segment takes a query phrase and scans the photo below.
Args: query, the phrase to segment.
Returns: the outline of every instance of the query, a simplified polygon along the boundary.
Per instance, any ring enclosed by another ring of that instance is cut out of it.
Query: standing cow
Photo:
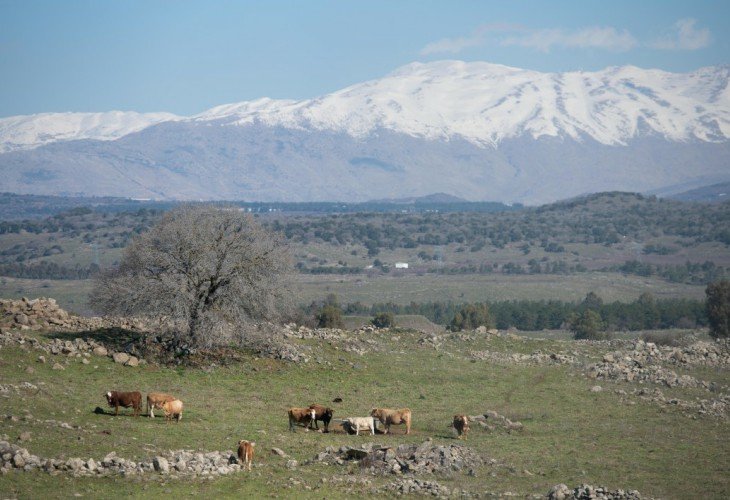
[[[457,431],[457,435],[458,439],[464,438],[466,441],[469,430],[469,420],[467,416],[459,414],[453,416],[453,428]]]
[[[329,432],[328,428],[329,424],[332,419],[334,411],[330,408],[317,404],[313,404],[309,406],[309,409],[314,410],[314,417],[311,422],[310,427],[313,423],[315,429],[319,429],[317,422],[318,420],[323,422],[324,426],[324,432],[327,433]]]
[[[105,395],[108,405],[115,408],[115,416],[118,415],[119,406],[127,408],[132,407],[134,416],[139,416],[141,410],[142,396],[140,392],[136,391],[131,392],[109,391]]]
[[[172,401],[176,399],[174,396],[164,393],[156,392],[148,393],[146,400],[148,416],[151,418],[154,418],[154,408],[162,409],[165,402]]]
[[[291,432],[295,432],[295,424],[303,424],[305,428],[305,432],[308,432],[310,426],[316,415],[315,410],[310,408],[291,408],[288,410],[289,424],[289,429]]]
[[[238,453],[238,461],[242,464],[243,468],[247,468],[250,472],[251,470],[254,453],[254,448],[256,443],[251,441],[245,440],[239,441]]]
[[[396,410],[384,408],[373,408],[370,414],[372,417],[378,419],[385,426],[384,433],[387,434],[390,430],[390,426],[404,424],[406,425],[406,434],[409,434],[411,429],[411,409],[405,408]]]

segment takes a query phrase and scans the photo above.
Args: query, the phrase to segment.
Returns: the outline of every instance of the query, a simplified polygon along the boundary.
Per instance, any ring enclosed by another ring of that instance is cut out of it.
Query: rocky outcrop
[[[374,474],[382,475],[395,474],[435,474],[452,473],[456,471],[474,474],[474,468],[486,462],[481,456],[465,446],[457,444],[445,445],[436,445],[429,439],[421,444],[403,444],[396,446],[386,446],[369,443],[359,447],[343,446],[339,448],[329,447],[315,456],[310,462],[321,462],[342,465],[347,463],[356,462]],[[490,465],[497,466],[501,465],[494,459],[486,461]]]
[[[703,364],[710,362],[718,364],[724,362],[725,357],[723,352],[727,344],[717,344],[716,349],[707,349],[708,343],[699,343],[689,347],[684,351],[674,348],[661,349],[654,344],[638,340],[633,343],[633,349],[611,352],[604,355],[601,362],[589,366],[587,372],[589,377],[597,379],[616,380],[664,385],[668,387],[681,387],[702,388],[714,391],[718,389],[715,384],[702,381],[688,375],[679,375],[674,371],[664,367],[662,363],[680,359],[688,360],[693,359],[698,362],[700,357],[705,360]],[[686,352],[695,354],[682,354]]]
[[[564,364],[568,365],[576,363],[575,356],[567,354],[554,352],[552,353],[545,353],[541,351],[536,351],[530,354],[513,353],[490,351],[469,351],[469,357],[474,360],[487,361],[504,364],[508,364],[512,363],[519,364]]]
[[[41,470],[54,475],[64,473],[76,476],[111,476],[115,475],[128,476],[163,475],[171,477],[198,476],[218,476],[231,474],[242,470],[233,451],[198,452],[187,450],[178,450],[138,461],[118,457],[115,452],[110,453],[100,460],[75,458],[63,459],[42,458],[32,454],[25,448],[0,440],[0,473],[5,474],[13,470],[20,470],[24,471]]]
[[[150,327],[144,320],[135,318],[116,318],[84,317],[71,314],[59,307],[55,299],[51,298],[43,298],[31,299],[23,298],[19,300],[0,299],[0,327],[24,330],[53,330],[76,331],[92,330],[116,327],[134,331],[147,331]]]
[[[636,490],[625,490],[621,489],[613,490],[601,486],[595,487],[590,485],[582,484],[572,489],[563,483],[553,486],[546,496],[550,500],[590,500],[594,499],[613,500],[638,500],[648,498],[643,496]]]
[[[40,340],[34,337],[27,336],[16,330],[12,331],[0,331],[0,346],[14,344],[33,348],[55,356],[62,356],[68,358],[79,358],[82,362],[94,355],[111,357],[115,362],[129,366],[137,366],[146,362],[137,357],[124,352],[116,352],[91,339],[76,338],[72,340],[66,340],[58,338],[54,338],[46,342]],[[58,363],[54,363],[54,370],[65,368]],[[39,362],[46,363],[46,356],[39,356]],[[61,368],[55,368],[56,364]]]

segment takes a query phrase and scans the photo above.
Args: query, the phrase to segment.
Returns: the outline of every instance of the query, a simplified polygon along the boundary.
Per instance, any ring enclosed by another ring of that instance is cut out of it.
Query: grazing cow
[[[453,427],[457,432],[459,440],[463,437],[466,441],[469,430],[469,421],[467,416],[459,414],[460,415],[454,415],[453,420]]]
[[[329,432],[328,428],[329,424],[332,419],[334,411],[330,408],[317,404],[312,404],[308,408],[315,411],[314,417],[309,425],[314,424],[314,428],[319,429],[317,423],[318,420],[322,421],[324,425],[324,432],[327,433]]]
[[[148,393],[146,401],[147,403],[147,410],[149,418],[154,418],[154,414],[153,411],[155,408],[162,409],[164,403],[168,401],[172,401],[176,399],[175,397],[168,394],[156,392],[151,392],[153,393]]]
[[[109,391],[105,395],[109,406],[115,408],[115,416],[118,416],[118,411],[120,406],[127,408],[132,407],[134,416],[139,416],[141,409],[142,396],[140,392],[136,391],[130,392]]]
[[[356,435],[359,435],[359,430],[370,430],[371,435],[375,435],[375,425],[373,417],[351,417],[343,420],[342,425],[345,430],[351,429],[354,430]]]
[[[378,419],[385,427],[384,433],[388,433],[390,429],[390,425],[399,425],[405,423],[406,425],[406,434],[409,434],[411,429],[411,410],[407,408],[397,410],[381,408],[373,408],[370,414],[372,417]]]
[[[239,441],[238,454],[238,459],[242,466],[250,471],[251,471],[252,464],[254,453],[254,448],[256,443],[251,441],[245,440]]]
[[[295,424],[303,424],[305,428],[305,432],[309,431],[309,426],[316,416],[315,410],[310,408],[291,408],[288,410],[289,424],[289,430],[295,433]]]
[[[168,422],[174,418],[178,423],[180,419],[181,421],[183,410],[183,401],[176,399],[171,401],[167,401],[162,404],[162,408],[166,419]]]

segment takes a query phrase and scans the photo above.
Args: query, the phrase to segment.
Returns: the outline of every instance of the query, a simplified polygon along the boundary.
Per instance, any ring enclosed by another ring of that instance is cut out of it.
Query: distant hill
[[[669,196],[669,198],[682,201],[708,202],[711,203],[721,203],[730,200],[730,182],[724,182],[690,190]]]

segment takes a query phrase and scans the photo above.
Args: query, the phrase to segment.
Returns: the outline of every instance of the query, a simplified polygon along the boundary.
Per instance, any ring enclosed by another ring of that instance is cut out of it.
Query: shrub
[[[375,327],[380,328],[390,328],[395,327],[395,320],[394,316],[392,312],[380,312],[375,315],[371,322]]]
[[[342,318],[341,309],[335,305],[327,304],[320,308],[316,316],[318,328],[344,328],[344,324]]]
[[[599,313],[590,309],[587,309],[581,313],[572,315],[569,319],[570,329],[573,333],[575,339],[602,340],[610,338],[610,334],[606,331],[604,323]]]
[[[706,309],[708,320],[710,327],[710,336],[714,338],[727,338],[730,334],[730,281],[726,280],[721,280],[708,285],[706,289]]]
[[[452,331],[471,330],[478,328],[480,325],[489,328],[493,325],[487,304],[470,304],[463,307],[455,313],[449,327]]]

